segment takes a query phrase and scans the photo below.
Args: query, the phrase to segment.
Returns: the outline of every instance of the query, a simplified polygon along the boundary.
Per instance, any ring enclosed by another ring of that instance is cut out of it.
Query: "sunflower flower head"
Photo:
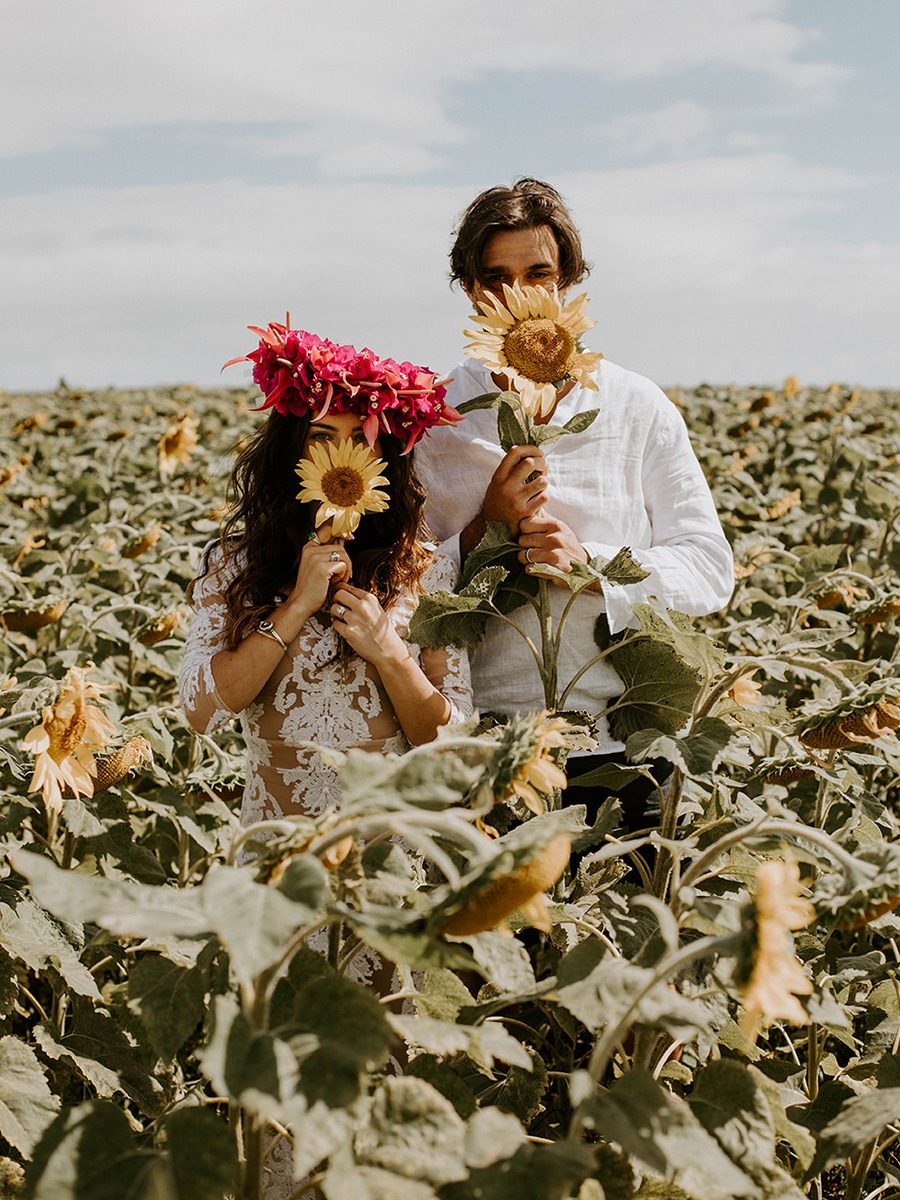
[[[814,919],[815,911],[812,902],[800,895],[799,868],[796,862],[785,860],[771,860],[761,864],[758,871],[756,898],[749,911],[752,939],[752,965],[741,988],[745,1013],[742,1027],[746,1036],[754,1043],[762,1024],[782,1019],[800,1025],[808,1023],[808,1017],[797,996],[812,994],[813,986],[793,951],[791,931],[804,928]]]
[[[491,787],[495,804],[518,796],[530,811],[539,816],[545,811],[544,797],[566,787],[566,776],[555,760],[554,751],[568,744],[563,732],[569,727],[564,718],[552,717],[546,711],[535,714],[515,716],[502,729],[498,753],[491,766],[493,777]]]
[[[165,477],[170,476],[175,470],[178,464],[187,464],[199,440],[198,436],[199,420],[185,413],[174,423],[168,427],[158,443],[159,465],[160,474]]]
[[[91,665],[83,668],[72,666],[62,680],[55,703],[42,709],[42,721],[27,733],[21,744],[23,749],[35,755],[35,767],[28,791],[41,791],[48,810],[59,811],[62,806],[64,789],[77,795],[93,796],[96,767],[93,751],[105,749],[115,733],[115,728],[100,708],[87,702],[102,698],[105,688],[86,679],[92,669]]]
[[[492,294],[477,303],[481,313],[471,317],[481,328],[463,331],[471,340],[465,349],[466,355],[479,359],[494,373],[503,375],[508,379],[510,388],[518,393],[527,412],[532,418],[547,417],[553,410],[559,388],[572,380],[592,390],[599,390],[591,375],[603,356],[599,353],[585,352],[579,337],[596,323],[587,316],[588,297],[583,293],[564,306],[554,285],[550,288],[503,285],[504,300]]]
[[[443,931],[453,937],[465,937],[499,927],[503,931],[510,932],[503,924],[515,913],[519,913],[524,922],[549,933],[553,927],[544,895],[560,878],[568,865],[572,847],[569,837],[561,833],[548,844],[535,850],[534,854],[512,871],[493,880],[481,889],[451,916]]]
[[[897,742],[897,731],[900,727],[900,696],[895,683],[889,684],[876,684],[857,696],[850,697],[827,709],[801,721],[798,728],[799,739],[804,746],[814,750],[833,750],[850,748],[885,738]]]
[[[320,502],[314,521],[317,529],[329,519],[333,520],[333,536],[346,538],[355,531],[364,513],[385,511],[389,503],[389,495],[379,487],[389,483],[387,477],[380,473],[386,464],[374,455],[368,447],[343,438],[338,444],[330,443],[326,446],[312,444],[309,458],[299,460],[296,470],[302,485],[296,499],[306,502]]]

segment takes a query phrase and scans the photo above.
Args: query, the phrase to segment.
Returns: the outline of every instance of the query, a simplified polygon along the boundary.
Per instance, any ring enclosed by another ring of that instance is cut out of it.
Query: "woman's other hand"
[[[407,647],[389,620],[380,603],[372,593],[342,582],[334,591],[330,611],[334,628],[358,655],[378,668],[388,663],[401,661],[409,655]]]

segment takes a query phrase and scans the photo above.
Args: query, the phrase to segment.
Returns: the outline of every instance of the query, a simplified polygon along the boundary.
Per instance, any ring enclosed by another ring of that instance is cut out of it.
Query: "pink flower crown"
[[[257,350],[224,363],[223,368],[245,360],[254,363],[253,379],[266,398],[256,411],[274,407],[281,413],[320,419],[330,410],[336,413],[352,412],[360,416],[365,436],[370,447],[383,432],[404,442],[404,455],[428,429],[439,424],[451,424],[463,418],[455,409],[445,403],[446,385],[425,368],[380,358],[367,348],[359,352],[351,345],[339,345],[308,332],[290,328],[290,313],[285,324],[270,323],[267,329],[247,327],[261,338]]]

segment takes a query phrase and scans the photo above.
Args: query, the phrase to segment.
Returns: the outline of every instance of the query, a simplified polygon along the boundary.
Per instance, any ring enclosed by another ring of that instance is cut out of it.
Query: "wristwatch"
[[[278,643],[282,648],[284,652],[288,652],[288,646],[276,629],[270,619],[262,619],[255,625],[255,631],[268,638]]]

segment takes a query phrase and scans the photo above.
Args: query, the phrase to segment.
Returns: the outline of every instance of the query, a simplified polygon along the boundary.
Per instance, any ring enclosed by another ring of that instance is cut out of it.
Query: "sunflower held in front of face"
[[[390,483],[381,472],[385,469],[385,462],[374,455],[365,444],[354,443],[350,438],[335,443],[310,445],[308,458],[301,459],[296,468],[302,487],[296,498],[305,502],[320,501],[315,520],[316,528],[333,518],[332,535],[337,538],[350,536],[358,527],[362,514],[387,510],[389,502],[388,494],[378,486]]]
[[[548,416],[555,405],[558,389],[572,380],[591,390],[599,390],[590,375],[603,357],[600,353],[583,351],[579,338],[596,323],[586,316],[588,299],[585,293],[564,305],[554,284],[549,288],[503,284],[503,300],[491,293],[477,303],[482,315],[472,316],[481,328],[463,331],[471,340],[465,349],[466,355],[480,359],[492,372],[506,376],[512,389],[519,394],[527,413],[534,418]]]

